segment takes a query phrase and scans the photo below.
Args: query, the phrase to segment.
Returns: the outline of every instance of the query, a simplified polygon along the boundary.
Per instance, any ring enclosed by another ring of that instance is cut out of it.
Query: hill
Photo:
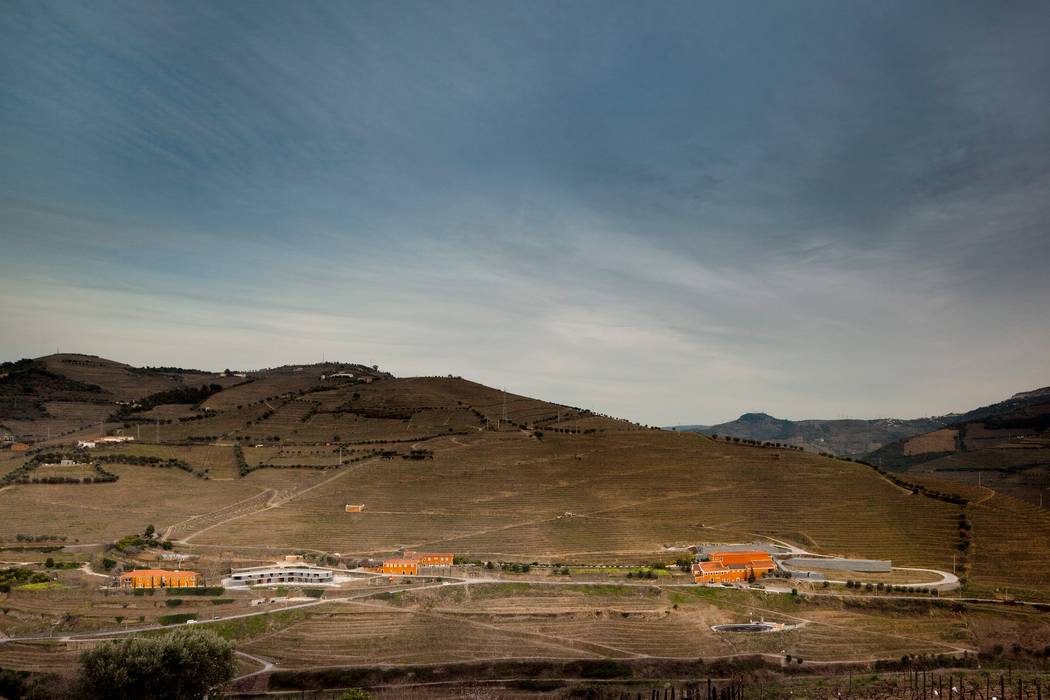
[[[872,452],[865,460],[891,470],[933,474],[953,482],[993,485],[996,490],[1036,504],[1043,504],[1045,491],[1050,485],[1050,387],[1016,394],[1002,402],[978,408],[956,417],[949,423],[933,431],[899,440]]]
[[[364,365],[333,363],[233,372],[130,367],[98,358],[67,356],[5,364],[0,384],[16,409],[38,396],[46,411],[13,420],[33,436],[29,451],[0,450],[0,551],[21,570],[44,578],[0,592],[0,667],[68,672],[85,640],[71,635],[129,633],[193,617],[234,640],[239,651],[277,662],[289,673],[320,666],[489,662],[501,658],[645,659],[792,653],[813,661],[900,659],[903,655],[986,650],[1020,638],[1024,655],[1050,642],[1050,628],[1026,607],[1011,619],[995,610],[936,607],[931,593],[875,588],[904,580],[941,581],[957,571],[968,595],[1050,601],[1043,560],[1050,549],[1050,513],[991,488],[946,480],[940,473],[891,475],[849,459],[655,429],[589,411],[501,391],[455,376],[401,378]],[[823,554],[892,560],[897,569],[871,581],[871,591],[797,580],[769,582],[770,591],[699,587],[673,563],[693,556],[697,544],[755,542]],[[119,569],[165,567],[169,555],[215,584],[233,568],[266,564],[293,554],[336,569],[341,582],[326,590],[290,587],[220,591],[214,596],[133,596],[102,587]],[[407,550],[453,552],[461,563],[451,581],[396,580],[354,567]],[[710,624],[745,620],[754,615],[806,625],[792,632],[735,641],[713,631]],[[106,416],[61,436],[54,404],[97,408]],[[97,436],[100,430],[136,439],[78,451],[75,441]],[[151,525],[165,542],[141,538]],[[347,512],[346,504],[364,504],[363,512]],[[270,598],[300,600],[290,608]]]
[[[741,438],[763,442],[777,442],[816,452],[827,452],[835,455],[856,457],[867,454],[890,442],[934,430],[948,422],[946,417],[910,419],[892,419],[857,420],[853,419],[825,420],[815,419],[796,421],[776,418],[764,413],[746,413],[733,421],[711,426],[675,426],[675,430]]]

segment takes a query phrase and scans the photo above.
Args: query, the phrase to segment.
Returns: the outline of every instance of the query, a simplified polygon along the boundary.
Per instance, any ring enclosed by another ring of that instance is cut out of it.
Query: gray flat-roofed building
[[[229,577],[223,580],[223,584],[228,587],[293,583],[306,584],[324,584],[333,582],[333,572],[328,569],[299,564],[301,565],[275,565],[234,570]]]
[[[790,569],[794,568],[803,569],[824,569],[845,570],[861,572],[889,572],[892,568],[892,562],[887,560],[848,559],[834,558],[804,557],[794,557],[782,561],[781,564]]]

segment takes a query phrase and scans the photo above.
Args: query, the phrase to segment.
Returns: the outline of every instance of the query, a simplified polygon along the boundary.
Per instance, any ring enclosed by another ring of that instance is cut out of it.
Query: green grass
[[[305,619],[307,615],[305,611],[298,610],[283,611],[209,623],[207,628],[225,638],[233,641],[249,639],[273,632]]]
[[[63,584],[56,581],[50,581],[48,582],[44,582],[30,583],[16,586],[16,590],[29,591],[34,591],[51,590],[64,588]]]

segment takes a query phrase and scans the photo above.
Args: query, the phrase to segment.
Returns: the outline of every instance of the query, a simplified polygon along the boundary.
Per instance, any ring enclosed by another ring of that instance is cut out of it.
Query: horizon
[[[763,6],[512,3],[249,5],[14,2],[0,18],[0,61],[9,97],[1,102],[0,289],[7,313],[0,335],[0,355],[18,360],[65,346],[134,364],[257,367],[338,356],[415,375],[451,374],[653,425],[714,424],[753,410],[781,416],[929,417],[962,411],[1050,383],[1050,235],[1050,91],[1050,17],[1038,4],[980,7],[945,2]]]
[[[139,363],[126,361],[119,358],[75,351],[62,351],[59,347],[56,352],[32,357],[7,359],[0,357],[0,362],[14,362],[21,359],[41,360],[54,355],[79,355],[107,360],[135,367],[171,367],[219,374],[226,370],[250,373],[286,367],[325,365],[359,365],[370,366],[377,365],[380,371],[389,372],[396,378],[440,377],[453,376],[518,395],[551,402],[565,406],[574,406],[653,427],[665,428],[709,427],[734,421],[746,414],[762,414],[778,420],[787,420],[797,422],[811,420],[859,420],[863,421],[882,420],[913,420],[960,415],[974,409],[1004,401],[1020,393],[1050,388],[1050,386],[1025,388],[969,407],[937,414],[905,416],[855,416],[849,415],[817,417],[794,417],[774,415],[762,410],[746,410],[737,415],[707,423],[647,423],[631,415],[616,415],[587,404],[574,404],[549,396],[534,396],[498,382],[490,383],[465,374],[453,372],[439,372],[432,374],[406,374],[392,370],[380,363],[328,358],[316,361],[308,361],[297,363],[283,362],[268,365],[248,367],[233,364],[216,369],[208,365],[194,366],[178,363]]]

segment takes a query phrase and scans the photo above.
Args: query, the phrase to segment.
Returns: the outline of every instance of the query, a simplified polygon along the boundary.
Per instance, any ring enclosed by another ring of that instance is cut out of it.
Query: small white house
[[[97,446],[97,442],[88,440],[82,440],[77,442],[77,447],[80,449],[92,449]]]

